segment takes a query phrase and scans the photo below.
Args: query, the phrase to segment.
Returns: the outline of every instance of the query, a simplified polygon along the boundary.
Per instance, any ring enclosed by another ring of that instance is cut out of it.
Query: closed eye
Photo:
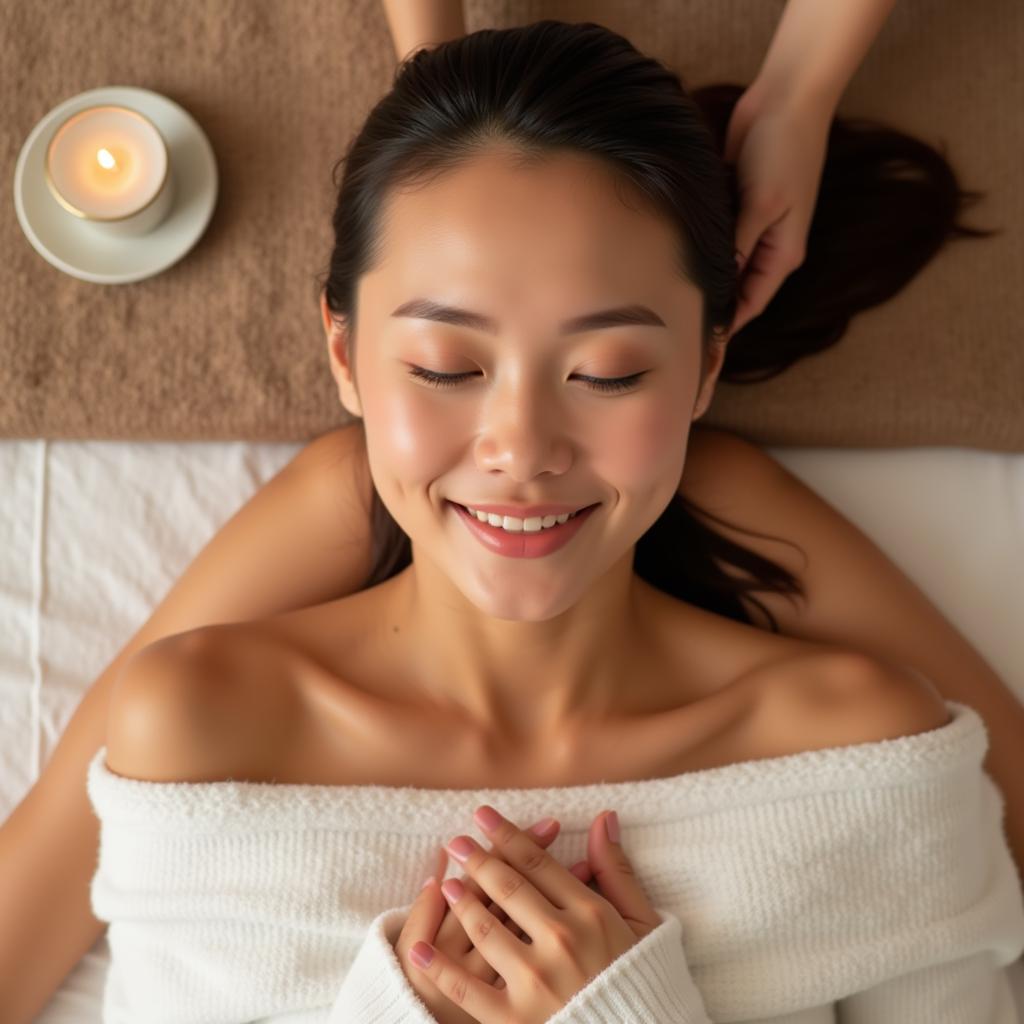
[[[601,378],[582,375],[572,375],[582,380],[596,390],[608,392],[619,392],[631,390],[648,371],[645,370],[629,376],[617,378]],[[451,387],[466,379],[477,375],[479,371],[466,372],[458,374],[447,374],[437,373],[418,366],[411,366],[409,372],[412,377],[420,379],[435,387]]]

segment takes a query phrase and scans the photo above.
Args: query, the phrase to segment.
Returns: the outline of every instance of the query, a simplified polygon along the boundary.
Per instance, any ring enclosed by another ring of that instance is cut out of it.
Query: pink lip
[[[536,532],[524,532],[512,533],[482,522],[457,503],[449,502],[472,533],[485,547],[494,553],[513,558],[530,558],[546,556],[561,548],[571,540],[599,505],[593,505],[584,509],[565,523]]]

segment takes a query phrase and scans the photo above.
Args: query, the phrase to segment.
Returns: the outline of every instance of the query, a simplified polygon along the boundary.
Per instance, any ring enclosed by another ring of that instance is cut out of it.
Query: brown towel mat
[[[0,436],[156,440],[304,440],[346,422],[329,371],[314,278],[327,267],[334,193],[330,170],[372,105],[388,87],[396,62],[380,0],[132,0],[57,0],[37,5],[7,0],[0,5],[0,91],[5,109],[0,134],[7,199],[0,208],[4,258],[0,273]],[[844,96],[839,113],[880,119],[945,151],[965,187],[988,193],[963,219],[970,225],[1005,229],[993,239],[951,242],[899,296],[856,318],[841,343],[764,384],[721,386],[704,422],[733,429],[763,444],[861,446],[958,445],[1006,451],[1024,451],[1024,277],[1024,6],[1017,0],[990,0],[983,8],[956,0],[900,0]],[[50,109],[81,91],[107,85],[137,85],[162,93],[184,106],[202,125],[216,152],[220,176],[219,202],[204,237],[183,260],[157,276],[129,285],[96,285],[68,276],[41,258],[21,232],[11,197],[15,163],[28,133]],[[753,80],[784,6],[783,0],[520,1],[465,0],[467,28],[504,27],[545,18],[604,23],[680,72],[687,85]]]

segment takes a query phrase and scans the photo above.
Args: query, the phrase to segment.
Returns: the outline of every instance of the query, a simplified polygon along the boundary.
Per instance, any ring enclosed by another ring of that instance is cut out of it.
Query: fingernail
[[[421,967],[426,967],[431,963],[434,955],[433,950],[430,946],[420,940],[410,949],[410,955],[415,964]]]
[[[547,817],[531,826],[528,831],[538,836],[543,836],[552,830],[556,824],[556,820],[551,817]]]
[[[422,884],[421,887],[421,891],[425,888],[434,880],[432,876],[428,876]]]
[[[447,844],[447,848],[452,855],[460,862],[464,862],[473,851],[474,847],[473,843],[468,837],[462,836],[458,836],[453,839]]]
[[[464,892],[464,886],[456,879],[447,879],[441,887],[443,893],[449,903],[457,902]]]
[[[487,805],[483,805],[474,812],[474,817],[478,824],[486,831],[494,831],[501,823],[501,816],[494,809]]]
[[[606,828],[606,832],[609,840],[614,843],[618,843],[620,839],[620,835],[619,824],[616,811],[612,811],[605,819]]]

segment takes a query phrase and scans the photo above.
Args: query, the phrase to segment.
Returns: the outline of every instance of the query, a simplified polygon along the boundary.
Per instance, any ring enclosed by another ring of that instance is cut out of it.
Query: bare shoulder
[[[762,590],[739,597],[754,625],[766,628],[772,625],[758,603],[770,613],[781,633],[819,644],[870,654],[888,665],[914,666],[948,696],[969,695],[968,702],[994,720],[1016,713],[1019,704],[1010,688],[915,579],[902,569],[874,538],[769,452],[729,431],[707,428],[691,431],[692,440],[679,489],[697,519],[718,535],[783,567],[798,580],[802,594]],[[749,576],[745,569],[720,561],[722,572],[742,579]]]
[[[950,711],[936,687],[914,669],[892,664],[855,650],[839,649],[808,652],[769,667],[758,679],[757,729],[759,740],[769,749],[769,756],[873,742],[918,734],[942,727],[951,721]]]
[[[804,520],[810,513],[807,506],[823,501],[765,449],[740,435],[720,428],[696,425],[690,435],[684,467],[677,493],[690,503],[692,510],[715,530],[784,564],[793,572],[805,568],[804,555],[793,556],[800,547],[791,540],[801,533]],[[787,487],[793,484],[802,485],[804,502],[797,509],[792,502],[784,509],[787,518],[773,513]],[[766,526],[772,529],[771,535],[763,531]],[[782,524],[789,529],[776,530]],[[762,548],[766,540],[770,547]]]
[[[784,475],[787,471],[771,454],[759,445],[737,433],[721,428],[708,426],[697,421],[691,430],[683,474],[679,490],[685,496],[713,502],[728,497],[739,479],[748,483],[747,474],[752,472],[773,479]]]
[[[109,769],[119,775],[145,781],[200,782],[259,776],[261,756],[270,763],[273,752],[280,750],[299,720],[299,700],[283,669],[284,661],[274,659],[272,635],[261,633],[258,623],[235,623],[206,626],[165,637],[140,649],[125,663],[111,690],[106,731],[106,758]]]
[[[817,494],[805,486],[765,449],[738,434],[720,428],[695,426],[690,435],[684,467],[678,490],[696,516],[715,532],[782,565],[798,577],[807,569],[808,559],[801,543],[809,521],[826,506]],[[800,490],[799,501],[793,499],[794,485]],[[735,573],[735,566],[724,567]]]
[[[308,443],[295,457],[294,461],[320,475],[324,474],[331,478],[337,478],[339,468],[352,469],[363,472],[367,467],[365,436],[362,421],[354,418],[352,421],[318,436]]]
[[[333,532],[338,535],[340,526],[358,542],[359,547],[365,547],[370,504],[373,487],[369,468],[362,420],[356,420],[319,435],[302,448],[287,467],[303,484],[307,502],[311,509],[320,512],[333,523]]]

